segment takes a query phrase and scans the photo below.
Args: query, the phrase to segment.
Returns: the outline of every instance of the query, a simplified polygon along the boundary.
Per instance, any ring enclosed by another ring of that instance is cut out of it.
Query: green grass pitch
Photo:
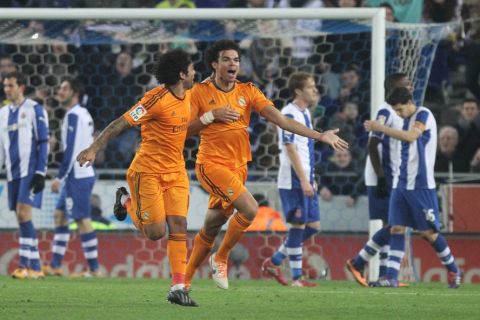
[[[448,319],[480,319],[480,285],[463,285],[457,290],[447,289],[444,283],[427,283],[413,284],[407,288],[389,289],[363,288],[353,282],[341,281],[321,281],[318,288],[303,288],[283,287],[272,281],[260,281],[230,280],[230,290],[217,289],[211,280],[194,280],[192,297],[200,304],[200,308],[189,308],[168,304],[165,299],[169,285],[168,280],[115,278],[87,279],[50,278],[43,280],[17,280],[4,276],[0,280],[0,319],[69,319],[106,319],[110,320],[127,319],[239,319],[310,319],[406,319],[410,320],[425,319],[433,320]]]

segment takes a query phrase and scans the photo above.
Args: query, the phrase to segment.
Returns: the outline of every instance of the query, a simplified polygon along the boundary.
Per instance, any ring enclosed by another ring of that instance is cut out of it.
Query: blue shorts
[[[293,224],[307,224],[305,223],[320,221],[320,211],[319,207],[318,196],[316,192],[315,192],[313,197],[308,197],[304,196],[302,189],[279,189],[280,198],[282,203],[282,206],[286,221]],[[296,209],[300,209],[298,213]]]
[[[35,194],[30,192],[30,188],[29,188],[32,177],[33,179],[33,174],[22,178],[13,180],[8,182],[8,202],[10,210],[15,211],[18,203],[26,204],[36,208],[41,208],[43,191]]]
[[[431,229],[438,232],[440,227],[438,201],[435,189],[419,189],[415,190],[397,189],[393,189],[392,191],[389,209],[389,224],[392,226],[396,225],[407,226],[420,231],[431,230]]]
[[[67,178],[64,185],[61,190],[60,196],[55,209],[65,212],[68,216],[74,220],[89,218],[91,218],[91,196],[95,180],[95,177],[89,177],[87,178],[78,179],[72,178]]]
[[[388,222],[388,213],[391,191],[389,189],[388,195],[383,199],[376,196],[376,186],[368,186],[367,189],[368,193],[369,213],[369,219],[374,220],[381,219],[386,225]]]

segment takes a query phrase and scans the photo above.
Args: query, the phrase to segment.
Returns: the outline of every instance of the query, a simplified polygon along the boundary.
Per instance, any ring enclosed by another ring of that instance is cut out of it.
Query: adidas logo
[[[212,105],[216,103],[214,99],[212,99],[209,101],[209,105]]]

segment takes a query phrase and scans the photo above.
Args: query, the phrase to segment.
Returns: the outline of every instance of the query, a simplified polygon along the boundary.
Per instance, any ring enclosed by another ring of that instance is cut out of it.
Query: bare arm
[[[312,185],[310,184],[310,180],[306,175],[302,165],[300,157],[297,151],[296,144],[290,143],[285,145],[287,153],[294,170],[298,177],[299,177],[303,193],[305,194],[305,196],[311,197],[314,195],[314,191]]]
[[[130,125],[125,118],[122,116],[111,122],[106,128],[105,128],[88,148],[84,150],[79,153],[76,159],[82,167],[85,163],[88,166],[94,162],[96,154],[101,148],[105,146],[108,141],[112,138],[116,136],[121,132],[130,127]]]
[[[411,129],[407,131],[405,130],[399,130],[384,126],[380,122],[371,120],[366,120],[364,123],[365,129],[368,131],[379,131],[384,133],[391,137],[399,140],[408,142],[412,142],[418,139],[422,135],[423,131],[423,124],[417,122],[413,125]]]
[[[330,144],[334,149],[344,150],[348,148],[348,143],[337,136],[338,129],[333,130],[329,130],[323,133],[313,130],[290,118],[285,116],[273,106],[268,106],[261,110],[260,114],[264,117],[269,121],[275,124],[285,130],[310,138]]]

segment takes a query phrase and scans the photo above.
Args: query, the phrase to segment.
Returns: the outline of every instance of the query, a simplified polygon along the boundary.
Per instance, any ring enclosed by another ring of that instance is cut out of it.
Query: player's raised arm
[[[264,117],[269,121],[275,124],[285,130],[307,137],[320,141],[324,142],[332,146],[333,149],[338,150],[343,150],[348,149],[348,143],[339,137],[338,136],[339,129],[328,130],[322,133],[311,129],[285,116],[273,106],[267,106],[260,111],[260,114]]]
[[[82,167],[85,163],[88,166],[92,164],[95,160],[96,154],[110,139],[116,136],[120,133],[126,129],[130,127],[130,125],[125,118],[122,116],[111,122],[104,130],[103,130],[89,147],[78,154],[76,159]]]

